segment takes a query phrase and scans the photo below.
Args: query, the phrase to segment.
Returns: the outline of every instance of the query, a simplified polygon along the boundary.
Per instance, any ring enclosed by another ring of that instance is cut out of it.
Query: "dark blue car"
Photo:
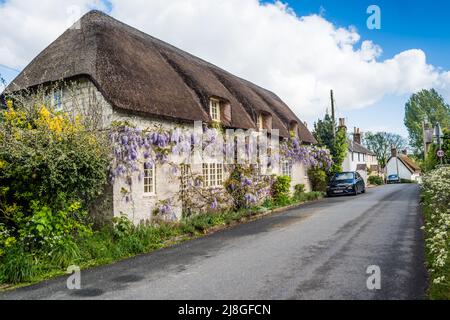
[[[391,184],[400,183],[400,179],[398,175],[396,174],[391,174],[393,175],[389,175],[387,179],[387,184]]]
[[[365,193],[366,189],[364,180],[359,173],[355,172],[345,172],[341,173],[338,173],[334,175],[332,179],[331,179],[327,188],[327,196],[350,195],[357,195],[361,193]]]

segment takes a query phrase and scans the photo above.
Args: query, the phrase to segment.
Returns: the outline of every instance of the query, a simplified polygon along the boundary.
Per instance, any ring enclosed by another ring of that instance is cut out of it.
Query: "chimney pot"
[[[359,128],[354,127],[356,128],[354,128],[353,141],[356,143],[361,144],[361,134]]]

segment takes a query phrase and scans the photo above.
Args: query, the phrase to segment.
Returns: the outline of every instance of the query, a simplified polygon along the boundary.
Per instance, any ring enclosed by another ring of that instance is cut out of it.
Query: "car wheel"
[[[362,194],[365,194],[366,192],[366,188],[364,187],[362,191]]]

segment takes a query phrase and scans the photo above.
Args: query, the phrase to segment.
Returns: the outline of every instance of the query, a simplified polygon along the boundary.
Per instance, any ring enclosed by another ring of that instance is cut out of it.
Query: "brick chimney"
[[[361,144],[361,136],[360,129],[355,127],[354,130],[353,137],[353,141],[356,143]]]
[[[347,131],[347,127],[345,123],[345,118],[339,118],[339,125],[338,129],[344,129],[345,133]]]
[[[393,145],[391,148],[391,156],[393,157],[397,157],[397,150]]]

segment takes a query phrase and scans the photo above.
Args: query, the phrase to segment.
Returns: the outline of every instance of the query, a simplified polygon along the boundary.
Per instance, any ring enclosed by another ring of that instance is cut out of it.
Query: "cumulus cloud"
[[[265,4],[253,0],[109,0],[113,16],[143,31],[194,54],[227,70],[275,92],[282,98],[301,116],[311,116],[323,111],[328,104],[329,89],[334,89],[339,99],[340,110],[349,110],[373,105],[387,95],[410,93],[422,88],[436,86],[450,92],[450,73],[438,70],[426,62],[426,54],[418,48],[402,52],[390,59],[380,61],[381,47],[366,39],[362,39],[354,27],[336,27],[320,14],[300,17],[287,5],[280,2]],[[67,21],[67,4],[59,0],[32,1],[8,0],[0,9],[0,29],[7,28],[0,35],[0,63],[16,67],[22,67],[41,50],[64,31]],[[71,0],[71,4],[78,5],[83,13],[92,7],[106,8],[105,1]]]
[[[53,41],[75,22],[79,19],[81,15],[94,8],[98,9],[105,10],[106,6],[104,2],[100,0],[72,0],[68,1],[54,0],[42,0],[38,1],[20,0],[7,0],[4,2],[0,1],[0,63],[9,67],[18,69],[22,68],[27,64],[41,51]]]

